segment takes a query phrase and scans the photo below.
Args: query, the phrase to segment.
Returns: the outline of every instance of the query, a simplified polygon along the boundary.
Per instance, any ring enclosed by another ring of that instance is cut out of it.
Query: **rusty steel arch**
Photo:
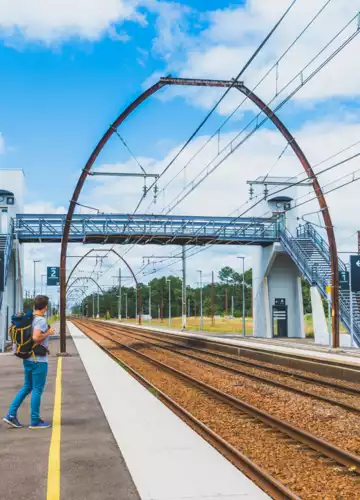
[[[93,281],[96,286],[100,289],[103,294],[105,293],[105,292],[101,286],[91,277],[76,277],[73,282],[67,287],[67,292],[69,292],[71,288],[74,284],[80,280],[89,280]]]
[[[82,171],[70,202],[64,226],[61,248],[60,267],[60,347],[61,353],[66,353],[66,328],[65,324],[66,310],[66,256],[72,219],[79,196],[86,179],[92,167],[100,152],[117,129],[132,112],[144,101],[163,87],[167,85],[199,86],[204,87],[232,87],[240,91],[246,96],[269,118],[291,147],[298,158],[312,184],[322,212],[329,243],[330,251],[332,288],[331,292],[332,304],[332,347],[339,347],[339,291],[338,258],[334,230],[330,214],[324,194],[316,176],[304,153],[288,129],[275,113],[255,94],[241,82],[234,81],[174,78],[170,76],[161,79],[135,99],[115,120],[105,133],[96,146]]]
[[[115,254],[126,266],[130,272],[135,282],[138,296],[138,308],[137,312],[139,320],[140,325],[142,321],[141,316],[142,305],[141,296],[141,290],[140,285],[136,277],[136,276],[128,262],[115,250],[112,248],[105,251],[110,252]],[[79,260],[72,269],[66,282],[66,290],[69,290],[68,286],[72,275],[83,260],[93,252],[99,251],[96,249],[91,249],[83,256]]]

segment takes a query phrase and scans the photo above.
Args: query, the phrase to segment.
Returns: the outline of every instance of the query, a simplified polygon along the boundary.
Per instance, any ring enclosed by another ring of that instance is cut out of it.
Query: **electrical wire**
[[[327,0],[324,5],[320,8],[310,21],[297,36],[295,39],[287,48],[277,60],[259,81],[251,90],[251,93],[255,91],[267,77],[278,65],[312,25],[315,21],[325,9],[331,2],[333,0]],[[248,99],[247,95],[224,121],[208,139],[196,152],[188,161],[182,169],[159,191],[158,196],[180,175],[182,171],[186,169],[190,164],[200,153],[213,138],[216,137],[228,122]],[[147,210],[150,208],[153,203],[152,201]]]
[[[264,124],[270,119],[267,116],[258,123],[256,122],[262,113],[261,110],[221,151],[225,156],[221,159],[211,168],[212,163],[220,156],[219,154],[208,163],[188,184],[165,208],[166,214],[174,209],[222,164],[226,160],[241,146]],[[351,35],[304,80],[281,102],[272,110],[273,114],[280,110],[289,100],[313,78],[359,34],[360,30],[358,29]],[[279,95],[297,79],[344,31],[359,17],[357,13],[316,55],[301,71],[284,86],[278,94]],[[234,145],[234,141],[238,139],[249,127],[254,122],[256,123],[254,129],[247,134],[244,138]],[[267,105],[269,106],[275,98],[274,96]],[[180,194],[189,189],[182,197]]]

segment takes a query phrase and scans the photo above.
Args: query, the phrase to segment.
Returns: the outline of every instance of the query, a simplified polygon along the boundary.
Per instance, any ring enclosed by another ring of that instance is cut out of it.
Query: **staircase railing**
[[[297,229],[297,238],[294,238],[286,229],[282,229],[280,233],[280,240],[287,251],[297,265],[304,276],[311,284],[317,286],[322,296],[327,299],[327,285],[331,284],[330,250],[328,244],[311,224],[307,223]],[[340,306],[340,319],[350,333],[351,327],[350,300],[354,302],[353,297],[347,296],[346,292],[340,290],[339,296]],[[297,239],[303,239],[310,240],[314,247],[323,258],[324,260],[324,266],[318,263],[314,263],[311,259],[301,247]],[[353,326],[354,339],[360,347],[360,325],[359,318],[353,315]],[[345,263],[339,258],[339,271],[345,271],[346,267]]]
[[[328,243],[320,234],[314,227],[311,223],[306,223],[306,224],[298,226],[297,231],[297,238],[307,238],[311,239],[316,246],[319,251],[323,254],[330,264],[330,248]],[[339,271],[346,271],[347,269],[345,264],[339,257]]]
[[[316,271],[316,267],[310,263],[308,255],[304,252],[302,248],[297,244],[296,240],[286,228],[280,229],[280,240],[283,245],[289,254],[293,259],[306,279],[311,283],[315,284],[319,287],[322,294],[326,296],[326,287],[328,284],[328,280],[320,273]]]
[[[4,243],[4,285],[6,285],[8,276],[13,246],[14,234],[14,224],[12,219],[9,228],[9,232],[5,235],[0,235],[3,239]],[[0,294],[0,310],[3,302],[3,297],[4,293],[2,291]]]

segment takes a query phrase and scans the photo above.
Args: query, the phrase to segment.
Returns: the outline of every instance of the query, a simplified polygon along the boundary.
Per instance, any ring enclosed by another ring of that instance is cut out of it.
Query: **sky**
[[[180,2],[155,0],[36,0],[0,0],[0,168],[22,168],[26,176],[26,213],[65,213],[79,174],[100,137],[124,108],[162,76],[228,79],[235,77],[262,40],[290,4],[290,0],[265,1],[189,0]],[[360,42],[357,32],[360,0],[297,0],[282,24],[241,78],[245,84],[274,108],[293,92],[293,96],[278,112],[295,137],[314,166],[360,140],[360,117],[359,110],[360,76],[358,57]],[[240,133],[240,141],[255,124],[258,110],[238,92],[232,89],[194,140],[159,182],[160,195],[156,205],[149,193],[138,213],[166,213],[208,215],[228,215],[249,202],[247,181],[269,173],[274,176],[292,176],[300,173],[302,168],[285,139],[267,122],[177,206],[172,202],[187,193],[187,184],[202,173],[207,164],[214,165],[222,156],[217,153]],[[118,130],[141,165],[154,174],[161,172],[220,97],[224,90],[178,87],[163,89],[146,101]],[[99,177],[87,181],[80,202],[108,213],[132,213],[142,193],[142,180]],[[357,212],[360,207],[359,184],[354,183],[329,195],[328,200],[340,250],[356,249]],[[225,265],[238,266],[237,255],[247,255],[246,266],[251,266],[251,249],[214,247],[190,259],[188,265],[189,282],[195,283],[199,266],[203,267],[205,279]],[[98,170],[139,172],[139,167],[116,135],[109,142],[93,167]],[[142,274],[142,256],[160,252],[158,247],[120,247],[143,282],[166,273],[180,274],[180,265],[176,262],[165,269],[151,263]],[[24,283],[29,290],[32,285],[32,258],[40,258],[39,274],[44,273],[46,265],[58,265],[60,247],[53,245],[26,245]],[[100,279],[101,284],[110,285],[119,263],[110,256],[101,263],[92,258],[80,269],[83,275],[96,271],[107,272]],[[320,176],[325,190],[328,184],[359,168],[357,159]],[[316,203],[307,203],[296,216],[317,223],[321,232],[323,223]],[[322,164],[320,169],[359,151],[358,145]],[[322,64],[353,33],[355,37],[337,56],[322,68]],[[208,139],[239,105],[240,107],[213,140]],[[89,249],[78,245],[70,249],[72,254],[82,255]],[[262,205],[258,214],[263,215],[267,207]],[[317,13],[315,21],[301,34]],[[171,246],[169,254],[180,250]]]

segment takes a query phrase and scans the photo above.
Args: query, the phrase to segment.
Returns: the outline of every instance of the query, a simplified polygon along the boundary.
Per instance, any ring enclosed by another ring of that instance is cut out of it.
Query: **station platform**
[[[309,342],[305,339],[277,339],[257,338],[248,336],[244,338],[241,334],[237,335],[224,333],[215,333],[176,329],[172,328],[153,326],[150,324],[139,325],[135,323],[127,323],[114,320],[107,321],[118,325],[169,334],[202,340],[207,340],[211,342],[237,347],[244,347],[260,351],[266,351],[270,353],[282,354],[305,359],[303,360],[325,362],[344,365],[350,368],[360,368],[360,349],[352,348],[344,348],[334,349]]]
[[[48,380],[42,403],[42,419],[53,421],[53,429],[35,430],[11,428],[1,421],[0,426],[0,498],[22,500],[191,500],[263,500],[269,497],[164,405],[78,329],[69,322],[68,352],[73,355],[66,357],[56,357],[59,347],[57,338],[52,340]],[[4,415],[13,397],[22,384],[22,362],[10,354],[0,354],[0,410]],[[27,399],[19,411],[19,421],[26,425],[29,421],[29,403]]]

